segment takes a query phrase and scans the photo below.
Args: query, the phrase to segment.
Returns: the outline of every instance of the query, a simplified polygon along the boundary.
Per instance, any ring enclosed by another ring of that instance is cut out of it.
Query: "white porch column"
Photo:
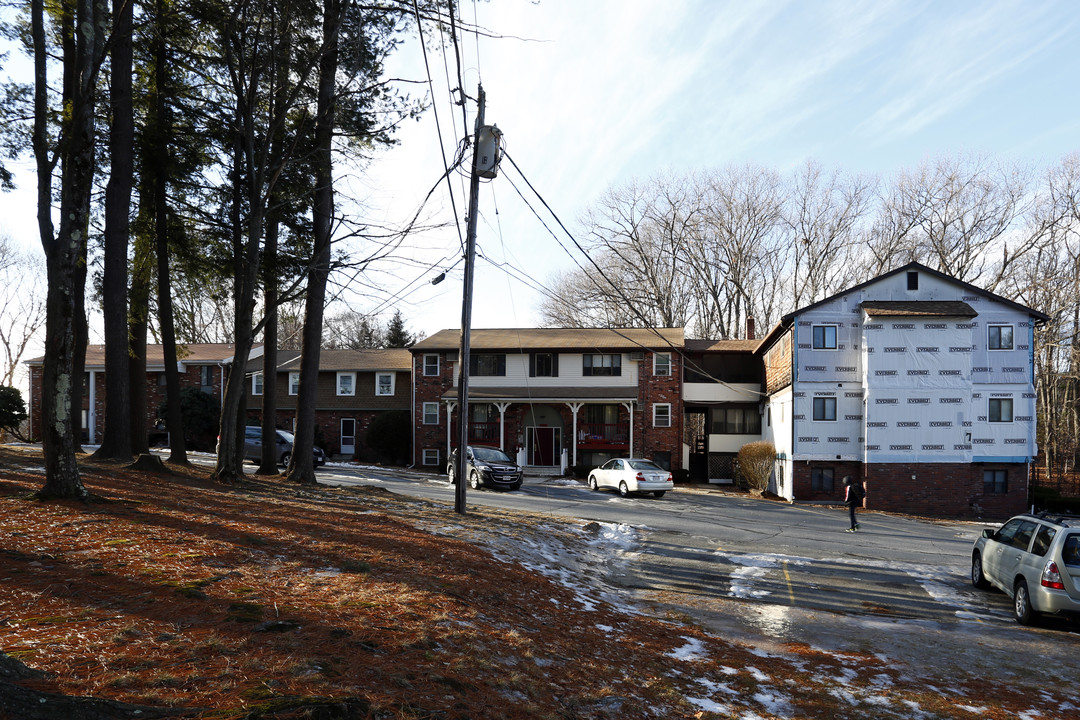
[[[577,432],[578,420],[578,413],[581,407],[583,407],[584,403],[566,403],[572,412],[572,465],[575,466],[578,464],[577,457],[577,452],[578,436]]]
[[[508,402],[495,403],[495,404],[500,414],[500,429],[499,448],[505,451],[505,413],[506,411],[512,403]]]
[[[446,427],[447,449],[447,458],[449,459],[452,448],[452,419],[454,410],[457,405],[457,401],[449,400],[446,403]]]
[[[96,388],[97,370],[89,370],[89,404],[87,418],[88,440],[88,444],[92,445],[96,444]]]
[[[630,401],[622,404],[629,412],[629,446],[628,457],[635,457],[634,448],[634,402]]]

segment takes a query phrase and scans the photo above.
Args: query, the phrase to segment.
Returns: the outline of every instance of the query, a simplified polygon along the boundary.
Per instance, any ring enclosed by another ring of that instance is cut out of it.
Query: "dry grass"
[[[505,537],[535,532],[551,519],[481,510],[455,517],[449,508],[372,489],[297,488],[275,480],[253,480],[241,487],[214,486],[200,470],[166,478],[85,461],[84,483],[105,502],[40,502],[31,497],[43,480],[39,454],[0,447],[0,650],[49,676],[17,682],[38,692],[111,699],[143,706],[142,718],[170,709],[183,717],[230,718],[285,717],[429,718],[670,718],[773,717],[778,706],[767,698],[783,694],[783,716],[806,718],[911,716],[909,701],[919,703],[927,717],[952,717],[947,699],[926,699],[924,687],[904,687],[899,677],[888,690],[895,711],[879,702],[852,706],[827,682],[845,667],[857,667],[859,677],[890,675],[881,659],[839,657],[797,647],[787,656],[764,659],[750,648],[711,637],[691,625],[600,606],[584,611],[573,590],[490,555],[476,545],[423,530],[440,521],[470,526],[474,533],[495,527]],[[1003,717],[1032,706],[1030,698],[1013,707],[1007,694],[989,701],[985,717]],[[692,641],[699,645],[690,658],[672,654]],[[688,698],[724,697],[715,707]]]

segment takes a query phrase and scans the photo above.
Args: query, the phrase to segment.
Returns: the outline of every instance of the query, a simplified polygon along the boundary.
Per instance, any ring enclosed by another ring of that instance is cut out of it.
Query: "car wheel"
[[[482,485],[480,476],[479,472],[474,470],[470,475],[470,487],[475,490],[479,489]]]
[[[653,494],[655,498],[660,498],[664,496],[666,491],[654,491]]]
[[[595,476],[589,476],[588,480],[588,484],[589,488],[593,491],[598,491],[599,487]]]
[[[1029,591],[1025,581],[1021,579],[1017,581],[1014,591],[1014,614],[1017,621],[1023,625],[1032,625],[1038,620],[1038,613],[1032,608]]]
[[[448,479],[449,483],[454,484],[456,483],[456,469],[453,464],[449,464],[447,470]]]
[[[280,458],[279,462],[281,467],[288,468],[291,457],[291,452],[284,452]]]
[[[975,554],[972,559],[971,574],[971,582],[974,587],[980,589],[986,589],[990,586],[984,575],[982,567],[981,555]]]
[[[620,481],[619,490],[620,496],[624,497],[628,497],[630,493],[626,484],[625,481]]]

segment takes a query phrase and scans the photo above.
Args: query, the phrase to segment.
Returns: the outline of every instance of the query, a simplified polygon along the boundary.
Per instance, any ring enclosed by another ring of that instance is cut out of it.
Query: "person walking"
[[[856,507],[861,506],[865,497],[865,490],[863,484],[854,480],[850,475],[845,477],[843,481],[845,488],[845,496],[844,501],[848,505],[849,511],[850,527],[844,532],[855,532],[861,527],[856,520]]]

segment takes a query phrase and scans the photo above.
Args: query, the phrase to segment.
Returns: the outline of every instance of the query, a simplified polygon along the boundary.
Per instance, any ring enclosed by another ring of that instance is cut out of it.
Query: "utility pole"
[[[455,513],[466,514],[466,486],[469,480],[467,451],[468,443],[470,347],[473,285],[480,176],[478,165],[480,154],[480,138],[485,116],[485,94],[482,85],[478,85],[478,104],[473,143],[474,150],[470,184],[470,197],[467,228],[459,365],[458,392],[458,436],[456,466]]]

